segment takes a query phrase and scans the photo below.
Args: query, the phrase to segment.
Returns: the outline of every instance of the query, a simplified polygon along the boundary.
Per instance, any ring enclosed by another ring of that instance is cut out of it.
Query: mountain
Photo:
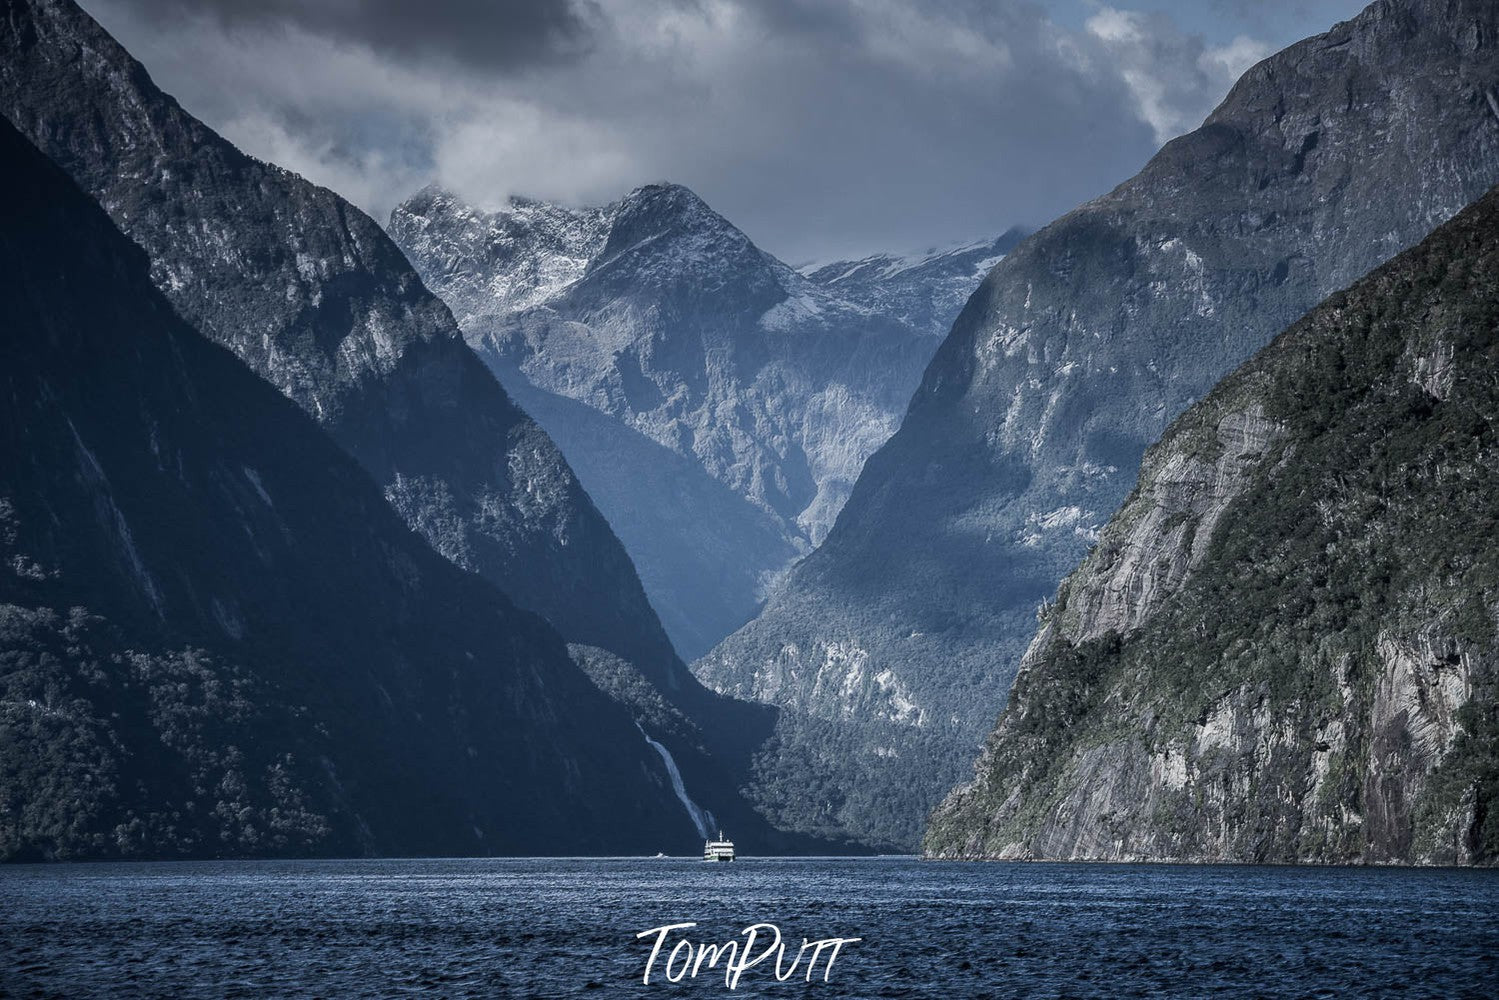
[[[0,110],[75,179],[148,254],[153,280],[179,313],[297,403],[379,483],[389,504],[444,557],[485,578],[521,607],[546,617],[579,654],[588,676],[627,709],[625,761],[646,738],[659,744],[647,762],[659,771],[665,751],[695,801],[721,818],[749,851],[832,851],[840,846],[780,835],[740,795],[750,742],[771,729],[776,712],[724,698],[703,689],[674,652],[624,549],[546,434],[516,406],[463,340],[447,308],[429,292],[390,239],[370,219],[334,194],[277,167],[249,158],[191,117],[152,84],[144,69],[77,7],[62,0],[0,0]],[[676,713],[663,729],[659,699]],[[381,612],[374,606],[367,617],[377,635]],[[675,822],[684,822],[684,805],[672,799]]]
[[[0,859],[282,855],[642,853],[695,846],[697,835],[672,790],[671,774],[630,716],[575,666],[563,641],[540,617],[518,609],[491,585],[440,557],[396,515],[367,473],[280,393],[185,323],[150,281],[148,256],[121,234],[94,201],[11,127],[0,121],[0,154],[8,195],[0,207],[0,554]]]
[[[820,548],[799,565],[757,618],[693,667],[712,688],[820,717],[838,741],[818,751],[821,737],[806,737],[828,797],[802,821],[914,844],[926,813],[963,775],[999,710],[1036,623],[1036,610],[1096,541],[1098,529],[1131,488],[1143,451],[1183,409],[1312,306],[1418,240],[1499,181],[1499,6],[1477,0],[1378,0],[1353,19],[1251,67],[1200,129],[1169,142],[1137,176],[1034,234],[1001,261],[970,300],[928,368],[897,434],[868,461],[836,525]],[[761,785],[786,784],[776,762],[767,761]]]
[[[846,262],[804,276],[766,253],[684,186],[658,183],[604,207],[576,209],[516,198],[497,213],[480,211],[440,188],[428,187],[394,210],[388,229],[432,288],[451,306],[467,339],[513,395],[552,436],[626,545],[677,649],[690,659],[748,620],[789,565],[823,539],[866,458],[893,432],[921,372],[962,302],[1016,237],[913,257]]]
[[[426,289],[395,245],[373,221],[338,196],[280,168],[250,158],[196,120],[153,84],[142,66],[70,0],[4,0],[0,28],[0,111],[101,203],[119,226],[148,252],[155,283],[190,323],[235,354],[309,413],[368,471],[406,521],[452,561],[489,579],[521,606],[547,617],[571,641],[602,647],[636,663],[663,684],[687,682],[686,674],[649,604],[629,558],[548,436],[516,406],[464,342],[446,307]]]
[[[1146,455],[1137,487],[1049,608],[971,785],[954,793],[933,816],[925,847],[933,855],[1256,862],[1499,864],[1499,333],[1499,192],[1498,187],[1417,246],[1315,309],[1179,417]]]

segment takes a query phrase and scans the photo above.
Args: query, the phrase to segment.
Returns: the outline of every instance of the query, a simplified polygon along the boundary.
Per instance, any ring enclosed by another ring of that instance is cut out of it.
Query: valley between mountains
[[[748,855],[907,852],[969,858],[1493,865],[1499,857],[1499,484],[1493,477],[1499,338],[1499,7],[1485,0],[1385,0],[1252,66],[1201,125],[1167,143],[1134,177],[1050,223],[923,250],[793,265],[775,258],[685,185],[657,181],[593,207],[524,199],[483,207],[436,183],[409,194],[383,226],[335,192],[238,150],[159,88],[142,65],[72,0],[0,0],[0,150],[12,195],[0,214],[0,858],[11,860],[282,856],[690,853],[722,826]]]

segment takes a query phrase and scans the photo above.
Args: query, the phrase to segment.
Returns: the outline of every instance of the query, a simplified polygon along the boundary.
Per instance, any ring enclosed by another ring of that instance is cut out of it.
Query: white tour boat
[[[724,861],[731,862],[735,860],[735,851],[733,842],[726,839],[720,829],[718,840],[710,840],[705,843],[704,856],[704,861]]]

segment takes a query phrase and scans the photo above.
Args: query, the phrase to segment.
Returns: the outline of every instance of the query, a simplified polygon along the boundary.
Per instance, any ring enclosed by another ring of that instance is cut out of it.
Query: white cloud
[[[1238,35],[1228,45],[1206,49],[1199,58],[1199,67],[1213,79],[1235,81],[1252,66],[1272,54],[1270,46],[1244,35]]]
[[[1133,95],[1136,114],[1151,127],[1160,144],[1199,125],[1246,68],[1271,53],[1268,45],[1240,34],[1224,47],[1209,47],[1201,36],[1183,32],[1164,14],[1101,7],[1086,21],[1086,31],[1111,54],[1113,67]]]

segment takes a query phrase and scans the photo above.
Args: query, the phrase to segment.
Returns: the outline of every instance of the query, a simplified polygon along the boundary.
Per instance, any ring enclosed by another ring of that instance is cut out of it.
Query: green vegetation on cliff
[[[971,784],[955,791],[932,818],[924,845],[929,855],[1401,863],[1492,863],[1499,854],[1499,452],[1499,196],[1493,191],[1419,245],[1315,309],[1178,419],[1146,457],[1138,486],[1049,609]]]

